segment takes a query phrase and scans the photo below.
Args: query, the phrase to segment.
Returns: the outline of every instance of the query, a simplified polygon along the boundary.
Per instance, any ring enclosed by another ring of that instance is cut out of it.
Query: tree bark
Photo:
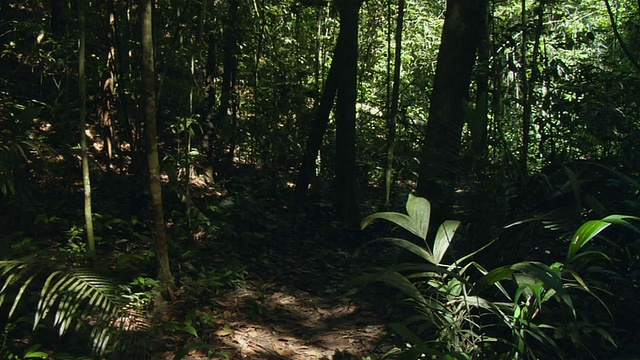
[[[472,161],[472,171],[476,174],[482,174],[484,167],[488,149],[487,136],[488,132],[489,66],[491,59],[491,43],[489,33],[489,6],[485,1],[483,10],[483,19],[479,31],[479,38],[477,54],[478,60],[476,82],[476,102],[475,111],[472,119],[469,119],[469,126],[472,137],[471,153]]]
[[[391,104],[387,127],[388,132],[387,143],[386,165],[385,170],[385,205],[389,205],[392,185],[392,177],[397,119],[398,115],[399,97],[400,74],[401,66],[402,36],[402,32],[404,17],[405,0],[399,0],[397,24],[395,38],[395,48],[393,81],[393,85],[391,97]]]
[[[90,259],[95,259],[95,241],[92,216],[92,205],[91,186],[89,162],[87,147],[87,141],[85,132],[86,122],[86,80],[85,76],[86,44],[86,32],[85,9],[84,0],[78,0],[79,40],[79,55],[78,80],[80,103],[80,109],[79,126],[83,181],[84,195],[84,204],[85,226],[86,230],[88,255]]]
[[[448,0],[446,14],[437,61],[433,90],[430,103],[429,118],[425,131],[425,141],[422,152],[417,191],[418,195],[429,199],[434,207],[446,208],[452,205],[449,200],[453,194],[454,184],[461,170],[460,152],[461,148],[461,138],[464,121],[464,107],[468,94],[472,70],[475,60],[483,14],[484,3],[488,0]]]
[[[237,69],[237,29],[236,24],[238,20],[238,8],[240,5],[238,0],[229,0],[228,9],[224,30],[223,39],[223,50],[224,54],[223,63],[222,85],[219,107],[216,112],[214,118],[214,140],[213,153],[211,159],[218,177],[222,178],[231,165],[235,146],[234,141],[235,113],[234,109],[229,110],[234,106],[232,101]]]
[[[359,205],[357,193],[356,136],[357,65],[358,55],[358,23],[361,0],[344,0],[339,2],[340,24],[340,29],[336,53],[342,53],[340,60],[341,65],[339,69],[336,105],[336,151],[335,168],[336,176],[335,180],[336,196],[336,213],[343,226],[350,228],[359,228],[360,216]]]
[[[330,68],[321,97],[314,120],[311,127],[304,156],[299,169],[296,185],[296,191],[301,198],[307,191],[314,174],[316,158],[322,144],[322,140],[326,131],[330,114],[338,88],[338,71],[339,61],[333,61]],[[334,54],[334,59],[338,58],[339,52],[336,44],[336,50]]]
[[[154,60],[152,18],[153,0],[143,0],[142,33],[142,77],[145,121],[144,126],[147,143],[147,156],[149,176],[149,190],[150,194],[153,220],[153,234],[155,242],[158,281],[160,285],[161,294],[173,297],[173,279],[170,268],[162,196],[157,136],[156,115],[156,93],[155,84],[156,78]]]

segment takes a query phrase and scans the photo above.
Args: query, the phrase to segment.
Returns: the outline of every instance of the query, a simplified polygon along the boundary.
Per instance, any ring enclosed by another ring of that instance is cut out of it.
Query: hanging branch
[[[640,63],[634,58],[619,32],[617,27],[615,18],[610,5],[609,0],[604,0],[614,34],[616,38],[620,44],[623,51],[627,57],[631,62],[636,69],[640,72]]]

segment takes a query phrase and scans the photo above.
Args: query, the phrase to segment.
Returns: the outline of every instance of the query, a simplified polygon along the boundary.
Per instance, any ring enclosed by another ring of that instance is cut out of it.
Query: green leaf
[[[406,230],[423,240],[426,239],[427,231],[428,233],[431,206],[428,200],[410,194],[406,204],[406,209],[408,215],[396,212],[381,212],[370,215],[361,221],[361,229],[364,229],[376,219],[381,219],[389,221]]]
[[[369,225],[376,219],[381,219],[389,221],[397,225],[419,237],[420,237],[420,233],[418,229],[414,225],[412,219],[408,215],[400,213],[394,212],[380,212],[368,216],[362,220],[361,225],[361,229],[365,229]]]
[[[429,227],[431,208],[430,202],[426,199],[421,197],[414,196],[413,194],[409,194],[406,206],[407,213],[414,222],[415,227],[418,231],[418,236],[422,239],[426,239]]]
[[[440,264],[444,256],[450,245],[452,239],[457,229],[461,223],[460,221],[448,220],[439,226],[434,242],[433,251],[433,258],[435,264]]]
[[[507,266],[503,266],[490,271],[479,279],[476,285],[477,290],[481,291],[493,285],[498,283],[503,280],[510,279],[512,275],[515,271]]]
[[[31,359],[35,358],[42,359],[47,359],[49,358],[49,354],[44,352],[36,351],[27,351],[24,356],[24,359]]]
[[[567,256],[567,262],[571,261],[579,249],[581,248],[588,242],[609,226],[612,224],[601,220],[592,220],[585,223],[577,230],[572,239],[569,248]]]
[[[184,331],[196,337],[198,337],[197,330],[191,325],[187,324],[183,327],[183,331]]]
[[[431,253],[430,249],[423,248],[407,240],[396,238],[386,237],[388,238],[382,238],[371,241],[370,243],[377,242],[386,242],[398,247],[406,250],[414,254],[435,265],[438,265],[434,258],[433,254]]]

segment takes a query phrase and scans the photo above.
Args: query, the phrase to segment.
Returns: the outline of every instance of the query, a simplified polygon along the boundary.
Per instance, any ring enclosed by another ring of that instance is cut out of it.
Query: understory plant
[[[91,269],[78,267],[74,268],[67,267],[58,262],[55,254],[38,252],[16,259],[0,260],[0,324],[7,324],[0,331],[4,331],[4,339],[0,345],[0,358],[9,359],[16,355],[16,351],[22,353],[21,345],[29,345],[29,349],[37,349],[42,346],[34,334],[41,330],[55,330],[60,337],[70,333],[82,343],[89,343],[91,352],[97,355],[132,353],[140,346],[143,335],[149,328],[149,322],[144,314],[139,294],[132,293],[129,287],[120,285]]]
[[[606,254],[589,251],[580,252],[581,248],[608,226],[615,223],[634,228],[628,217],[616,215],[588,222],[581,226],[572,237],[565,261],[550,264],[534,261],[523,261],[499,267],[489,271],[471,259],[482,248],[467,254],[457,255],[452,246],[452,239],[461,222],[448,220],[439,226],[434,236],[429,237],[430,204],[428,200],[410,194],[406,206],[407,213],[383,212],[370,215],[361,222],[363,229],[378,219],[386,220],[411,234],[411,240],[387,236],[373,241],[386,243],[411,253],[417,261],[406,262],[385,267],[368,269],[354,281],[358,285],[367,285],[373,282],[380,282],[397,290],[399,295],[398,302],[409,307],[409,315],[389,326],[405,343],[387,355],[397,355],[399,359],[435,358],[442,359],[470,359],[474,358],[519,359],[563,358],[567,352],[589,354],[590,345],[599,346],[604,343],[615,346],[614,341],[605,329],[592,322],[579,311],[585,303],[596,302],[600,312],[609,312],[607,307],[582,277],[574,270],[573,264],[579,262],[583,265],[595,257],[606,258]]]

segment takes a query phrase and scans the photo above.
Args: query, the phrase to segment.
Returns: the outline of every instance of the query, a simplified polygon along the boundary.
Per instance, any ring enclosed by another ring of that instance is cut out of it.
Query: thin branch
[[[628,47],[621,36],[618,30],[615,18],[610,5],[609,0],[604,0],[610,20],[613,32],[616,38],[620,44],[625,54],[631,62],[636,69],[640,72],[640,65],[636,59],[632,55]]]

